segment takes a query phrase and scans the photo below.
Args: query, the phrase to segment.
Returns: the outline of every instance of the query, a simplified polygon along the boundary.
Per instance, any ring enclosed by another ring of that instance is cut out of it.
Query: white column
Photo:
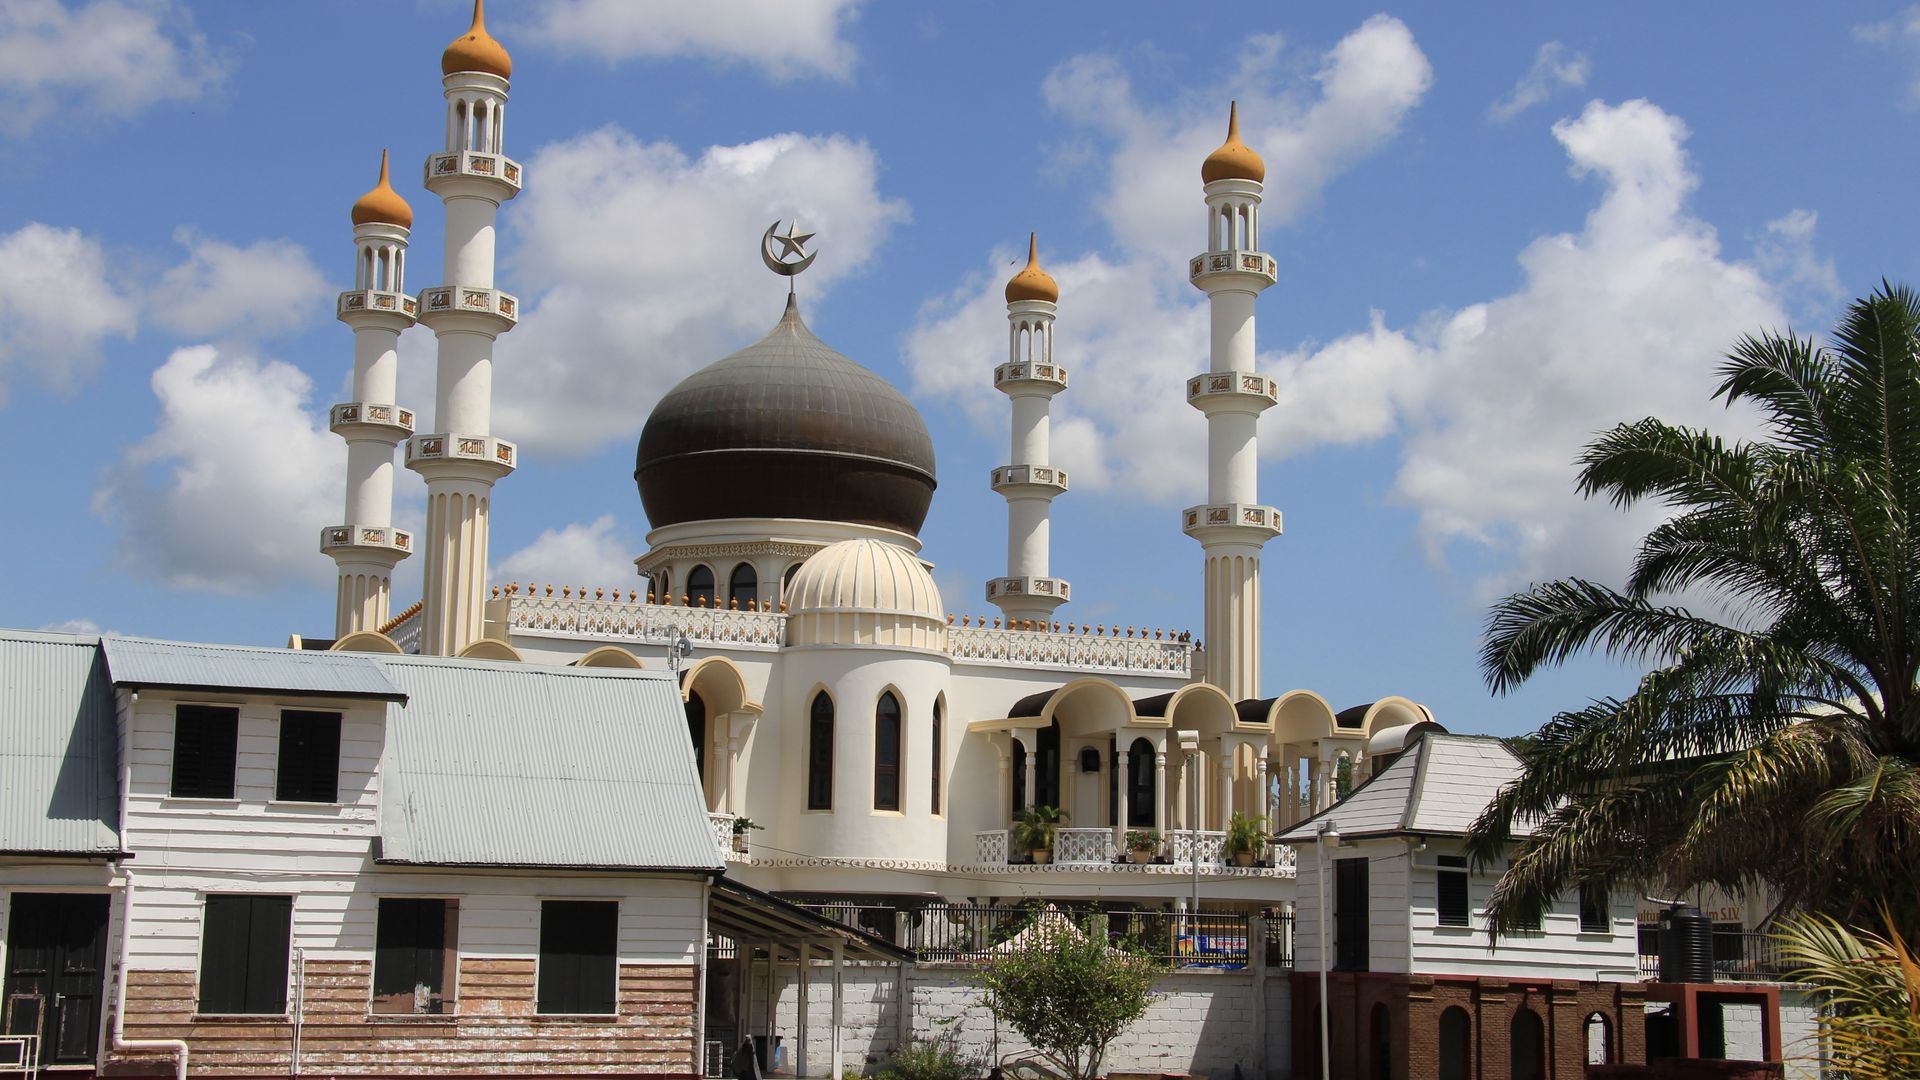
[[[1117,812],[1113,830],[1116,849],[1124,854],[1126,852],[1125,839],[1129,817],[1129,751],[1125,748],[1118,748],[1116,754],[1116,759],[1111,767],[1115,770],[1114,781],[1117,793]]]
[[[1258,794],[1258,808],[1257,815],[1265,818],[1268,832],[1278,832],[1278,816],[1275,810],[1269,770],[1269,747],[1263,743],[1259,750],[1255,765],[1255,778]]]
[[[811,941],[802,939],[798,955],[799,975],[797,989],[798,1008],[794,1068],[795,1076],[808,1077],[809,997],[811,958]]]
[[[1155,783],[1155,799],[1154,828],[1164,836],[1168,827],[1167,800],[1166,754],[1163,743],[1154,755]]]
[[[843,1019],[843,983],[844,941],[835,937],[832,946],[832,970],[831,1025],[832,1029],[831,1052],[832,1070],[830,1076],[835,1080],[840,1080],[845,1075],[842,1039]]]
[[[1025,783],[1023,809],[1039,805],[1037,799],[1036,773],[1037,757],[1037,737],[1033,739],[1033,745],[1028,745],[1023,739],[1023,746],[1026,750],[1024,765],[1025,769]]]
[[[997,814],[1006,814],[1011,824],[1012,783],[1011,778],[1011,735],[995,737],[994,742],[998,757]]]
[[[1235,749],[1229,741],[1223,737],[1220,754],[1216,764],[1216,774],[1219,790],[1217,796],[1219,811],[1218,829],[1225,829],[1234,811],[1234,764]]]

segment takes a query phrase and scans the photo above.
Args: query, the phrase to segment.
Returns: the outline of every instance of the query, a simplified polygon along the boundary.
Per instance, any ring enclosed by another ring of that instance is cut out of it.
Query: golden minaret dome
[[[1035,300],[1057,303],[1059,295],[1059,288],[1053,277],[1040,266],[1037,256],[1037,233],[1030,233],[1029,259],[1027,265],[1010,279],[1005,288],[1005,298],[1008,303]]]
[[[381,223],[410,229],[413,219],[411,207],[390,184],[388,153],[383,149],[378,183],[354,203],[352,210],[352,221],[354,225]]]
[[[503,46],[487,32],[484,23],[484,0],[475,0],[472,23],[467,32],[453,41],[443,53],[442,62],[443,75],[450,75],[457,72],[476,71],[494,75],[504,79],[510,78],[512,65],[510,56]]]
[[[1265,165],[1261,156],[1241,141],[1237,120],[1237,101],[1230,106],[1229,131],[1225,142],[1205,159],[1202,168],[1203,183],[1226,179],[1264,181]]]

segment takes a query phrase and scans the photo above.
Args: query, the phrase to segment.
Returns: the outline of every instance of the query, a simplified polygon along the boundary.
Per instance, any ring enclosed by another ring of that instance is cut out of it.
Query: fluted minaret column
[[[1031,619],[1037,626],[1048,624],[1055,609],[1069,599],[1070,583],[1049,575],[1050,502],[1067,488],[1067,472],[1052,467],[1049,460],[1050,400],[1067,385],[1067,371],[1053,360],[1053,326],[1059,293],[1057,285],[1037,261],[1037,235],[1030,235],[1029,263],[1006,286],[1009,325],[1009,361],[994,368],[994,384],[1011,399],[1011,463],[992,470],[992,487],[1009,502],[1008,575],[987,581],[986,595],[1015,627]]]
[[[337,317],[353,329],[356,344],[351,400],[330,409],[330,429],[346,440],[348,457],[345,493],[345,523],[323,529],[320,549],[335,560],[338,571],[335,637],[380,628],[389,618],[392,569],[413,550],[413,535],[391,526],[395,446],[413,432],[413,411],[395,405],[398,334],[415,323],[416,301],[405,293],[404,268],[412,217],[411,208],[390,185],[387,154],[383,150],[378,183],[352,209],[356,254],[355,287],[337,298]]]
[[[512,64],[506,52],[485,30],[481,0],[476,0],[472,27],[446,49],[442,60],[447,111],[447,149],[426,159],[426,187],[443,200],[446,213],[444,283],[421,291],[419,320],[437,334],[438,355],[433,431],[409,439],[407,465],[425,478],[428,492],[421,650],[426,654],[455,655],[482,636],[491,493],[494,483],[516,467],[516,446],[493,435],[490,416],[492,355],[495,339],[517,322],[517,299],[494,288],[495,228],[498,207],[521,190],[521,166],[503,154],[504,116]]]
[[[1187,380],[1187,401],[1206,416],[1208,425],[1208,502],[1183,510],[1183,530],[1202,543],[1205,563],[1203,583],[1206,678],[1238,701],[1259,696],[1261,590],[1260,558],[1263,545],[1282,530],[1280,511],[1257,502],[1257,422],[1259,414],[1276,403],[1277,384],[1255,370],[1255,299],[1275,282],[1275,262],[1259,248],[1259,216],[1265,163],[1238,136],[1237,105],[1231,112],[1227,141],[1207,158],[1202,169],[1208,224],[1208,250],[1190,261],[1190,282],[1208,294],[1211,312],[1211,363],[1208,371]]]

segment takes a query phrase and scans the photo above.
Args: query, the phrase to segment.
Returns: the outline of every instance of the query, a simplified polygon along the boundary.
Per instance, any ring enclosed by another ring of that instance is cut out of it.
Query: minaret
[[[1049,466],[1050,399],[1067,386],[1067,371],[1053,360],[1053,325],[1060,291],[1055,281],[1038,263],[1037,236],[1030,234],[1029,262],[1009,281],[1005,290],[1010,325],[1008,362],[994,368],[994,383],[1012,400],[1011,464],[992,470],[992,487],[1007,499],[1009,524],[1007,576],[988,580],[985,597],[1002,610],[1012,626],[1031,619],[1038,627],[1048,624],[1055,609],[1069,599],[1069,582],[1049,576],[1050,503],[1067,489],[1067,473]]]
[[[378,183],[351,208],[357,260],[353,289],[337,297],[337,317],[354,329],[355,347],[352,400],[330,409],[330,428],[348,442],[344,524],[326,527],[320,547],[339,567],[335,637],[378,628],[389,619],[391,572],[412,551],[413,535],[392,526],[394,448],[414,430],[413,412],[395,405],[398,335],[415,323],[416,301],[405,293],[404,269],[412,216],[410,205],[390,186],[387,154],[383,150]]]
[[[1208,250],[1190,261],[1190,282],[1208,294],[1211,312],[1211,360],[1209,370],[1187,380],[1187,401],[1206,416],[1208,425],[1208,486],[1206,503],[1183,511],[1184,532],[1202,542],[1204,554],[1204,631],[1206,679],[1238,701],[1259,696],[1259,682],[1262,545],[1282,531],[1280,511],[1257,502],[1257,419],[1277,398],[1276,382],[1256,372],[1255,303],[1258,294],[1275,283],[1276,262],[1259,248],[1259,215],[1265,170],[1262,158],[1239,139],[1236,104],[1231,110],[1227,140],[1205,160],[1202,170],[1207,216]]]
[[[426,654],[454,655],[482,636],[491,489],[516,466],[516,447],[491,433],[491,357],[496,337],[514,327],[518,300],[494,287],[495,225],[499,205],[521,190],[521,166],[503,154],[504,113],[512,64],[506,51],[484,28],[482,0],[476,0],[471,28],[446,49],[442,59],[447,115],[445,151],[427,158],[425,186],[445,202],[444,282],[419,293],[419,317],[437,336],[438,354],[433,433],[414,435],[408,442],[407,465],[425,478],[428,492],[421,649]]]

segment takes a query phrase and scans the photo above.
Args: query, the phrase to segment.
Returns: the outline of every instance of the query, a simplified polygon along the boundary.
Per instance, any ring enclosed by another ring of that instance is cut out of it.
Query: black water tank
[[[1714,979],[1713,954],[1713,926],[1710,918],[1692,906],[1676,905],[1661,912],[1659,944],[1659,977],[1662,982],[1689,983],[1711,983]]]

